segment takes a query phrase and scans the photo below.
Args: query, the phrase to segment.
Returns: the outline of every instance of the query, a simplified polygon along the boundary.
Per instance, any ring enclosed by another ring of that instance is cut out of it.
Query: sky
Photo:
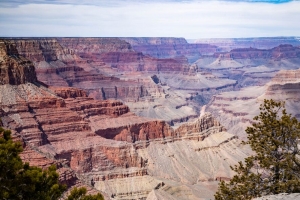
[[[300,0],[0,0],[0,37],[183,37],[187,39],[212,38],[233,38],[256,37],[300,36]]]

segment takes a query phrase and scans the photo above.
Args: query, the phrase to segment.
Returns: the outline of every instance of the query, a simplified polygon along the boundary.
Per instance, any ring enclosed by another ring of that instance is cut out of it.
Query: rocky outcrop
[[[35,74],[35,69],[31,62],[20,56],[19,55],[18,53],[15,45],[7,41],[4,41],[0,40],[0,83],[1,85],[8,84],[15,85],[24,84],[28,82],[37,82],[36,73]]]
[[[54,91],[55,94],[59,97],[64,98],[62,99],[72,98],[83,97],[87,97],[86,91],[75,88],[65,87],[52,87],[54,86],[48,88],[53,91]]]
[[[208,129],[215,127],[219,127],[220,128],[216,131],[219,132],[226,131],[226,129],[220,125],[220,123],[209,113],[207,113],[197,119],[192,123],[187,123],[180,126],[175,130],[175,134],[178,136],[184,136],[184,135],[188,136],[189,134],[203,132]]]

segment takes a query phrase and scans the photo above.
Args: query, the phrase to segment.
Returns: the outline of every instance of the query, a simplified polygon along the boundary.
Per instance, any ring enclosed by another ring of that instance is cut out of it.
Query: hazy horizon
[[[300,29],[299,25],[300,17],[300,0],[254,0],[156,0],[152,1],[148,0],[118,0],[104,1],[88,0],[84,1],[74,0],[30,0],[26,1],[16,0],[2,0],[0,3],[0,37],[178,37],[182,37],[188,40],[215,38],[238,38],[271,37],[296,37],[300,36]]]

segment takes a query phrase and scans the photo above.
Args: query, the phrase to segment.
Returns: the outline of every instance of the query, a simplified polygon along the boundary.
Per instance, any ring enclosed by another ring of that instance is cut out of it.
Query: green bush
[[[54,165],[43,171],[41,168],[31,166],[27,163],[23,163],[19,155],[23,151],[21,143],[13,141],[11,137],[11,132],[0,127],[0,199],[27,200],[55,200],[60,198],[63,193],[66,189],[66,186],[59,183],[59,176]],[[68,199],[73,200],[103,200],[104,198],[101,194],[93,195],[86,195],[86,188],[74,188],[71,193]],[[80,195],[75,196],[78,192]]]

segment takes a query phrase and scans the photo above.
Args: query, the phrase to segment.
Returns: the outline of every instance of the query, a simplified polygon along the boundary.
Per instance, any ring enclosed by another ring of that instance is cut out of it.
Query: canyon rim
[[[285,102],[287,111],[300,120],[300,30],[298,25],[300,18],[300,1],[236,1],[232,0],[218,1],[193,0],[185,1],[166,0],[142,1],[61,1],[31,0],[27,1],[0,1],[0,110],[1,126],[12,131],[13,140],[21,142],[24,149],[20,156],[25,163],[45,169],[54,164],[57,168],[60,182],[67,185],[69,191],[75,187],[86,187],[89,194],[102,193],[107,200],[133,200],[192,200],[213,199],[220,180],[229,181],[235,173],[229,168],[253,154],[250,146],[241,143],[247,140],[245,129],[253,123],[253,117],[259,114],[259,106],[266,98]],[[274,196],[274,198],[293,198],[299,194]]]

